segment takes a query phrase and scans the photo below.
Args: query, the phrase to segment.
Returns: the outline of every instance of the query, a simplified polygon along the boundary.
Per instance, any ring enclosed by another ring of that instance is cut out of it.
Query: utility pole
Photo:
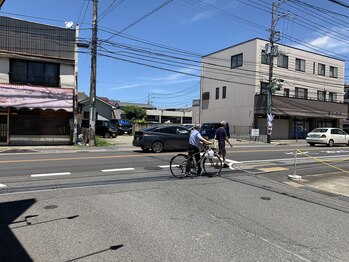
[[[89,146],[95,146],[96,143],[95,138],[95,134],[96,112],[96,75],[97,53],[97,16],[98,4],[98,0],[93,0],[93,9],[92,30],[92,34],[91,57],[91,64],[90,87],[90,103],[89,126]]]
[[[275,27],[278,20],[288,15],[289,14],[284,14],[279,16],[275,19],[276,12],[281,3],[288,1],[288,0],[279,1],[274,3],[272,5],[271,26],[270,30],[268,54],[269,58],[269,75],[268,79],[267,98],[267,143],[271,143],[272,124],[273,120],[272,109],[272,95],[276,88],[280,88],[275,85],[276,83],[273,78],[274,57],[277,57],[279,54],[277,46],[274,45],[276,41],[279,41],[280,37],[280,32],[275,30]],[[276,40],[276,36],[278,37]]]

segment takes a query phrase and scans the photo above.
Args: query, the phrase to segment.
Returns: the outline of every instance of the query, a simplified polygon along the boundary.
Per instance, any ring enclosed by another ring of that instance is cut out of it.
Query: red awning
[[[73,112],[73,104],[74,90],[71,88],[64,88],[42,87],[34,86],[18,85],[14,85],[0,84],[0,107],[4,107],[27,108],[32,109],[36,108],[45,109],[60,110],[64,110],[69,112]]]

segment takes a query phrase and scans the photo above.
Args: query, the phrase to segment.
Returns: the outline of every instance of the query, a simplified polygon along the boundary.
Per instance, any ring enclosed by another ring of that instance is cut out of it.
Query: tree
[[[146,110],[138,106],[126,106],[122,108],[123,111],[126,119],[131,120],[143,120],[146,116]]]

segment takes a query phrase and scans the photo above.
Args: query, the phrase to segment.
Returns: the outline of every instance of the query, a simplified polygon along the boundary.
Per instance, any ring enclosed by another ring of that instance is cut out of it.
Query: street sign
[[[251,129],[251,136],[254,137],[259,137],[259,129]]]

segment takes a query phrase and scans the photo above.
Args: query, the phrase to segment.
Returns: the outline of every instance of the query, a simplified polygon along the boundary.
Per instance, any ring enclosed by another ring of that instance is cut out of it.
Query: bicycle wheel
[[[216,154],[215,153],[213,158],[205,158],[203,161],[203,168],[205,172],[206,175],[211,177],[215,176],[219,176],[221,172],[223,165],[222,161],[218,155]]]
[[[173,176],[174,176],[177,178],[183,178],[188,175],[186,171],[189,158],[187,155],[183,154],[179,154],[175,156],[170,160],[170,170]]]

